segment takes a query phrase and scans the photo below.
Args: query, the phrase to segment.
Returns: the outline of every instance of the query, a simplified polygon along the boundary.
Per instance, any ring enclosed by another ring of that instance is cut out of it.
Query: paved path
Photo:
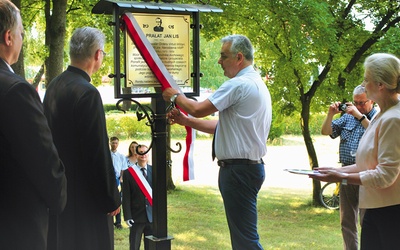
[[[266,179],[262,188],[277,187],[312,190],[312,181],[306,176],[288,173],[283,169],[309,169],[308,156],[302,137],[287,137],[285,141],[290,141],[293,146],[267,146],[268,150],[267,155],[263,158],[266,164]],[[219,168],[216,163],[211,160],[211,140],[198,139],[195,143],[194,150],[195,174],[195,180],[183,182],[182,177],[182,161],[185,149],[184,141],[180,141],[183,147],[181,153],[172,153],[172,174],[175,185],[198,185],[217,186],[218,172]],[[320,166],[338,166],[338,140],[333,140],[329,137],[325,136],[316,136],[314,139],[314,145],[316,149]],[[126,153],[129,145],[130,141],[121,141],[119,149],[121,153]],[[175,145],[177,141],[173,140],[171,145]],[[144,144],[147,142],[139,142]]]

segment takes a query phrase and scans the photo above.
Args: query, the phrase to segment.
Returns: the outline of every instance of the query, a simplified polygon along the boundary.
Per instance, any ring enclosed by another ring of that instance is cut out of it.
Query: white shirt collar
[[[2,59],[5,63],[11,72],[15,73],[11,66],[4,60]]]

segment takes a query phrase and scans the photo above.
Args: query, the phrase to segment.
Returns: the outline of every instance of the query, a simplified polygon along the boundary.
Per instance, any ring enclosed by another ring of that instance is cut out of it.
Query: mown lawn
[[[338,211],[334,211],[323,208],[311,206],[311,191],[282,188],[263,188],[259,194],[258,206],[259,214],[259,232],[263,249],[292,250],[306,249],[331,250],[342,249],[342,240],[340,230]],[[168,234],[174,238],[171,242],[171,250],[231,250],[229,235],[222,202],[218,187],[208,186],[177,186],[176,190],[168,193]],[[115,230],[115,250],[129,250],[129,230],[125,224],[123,230]]]

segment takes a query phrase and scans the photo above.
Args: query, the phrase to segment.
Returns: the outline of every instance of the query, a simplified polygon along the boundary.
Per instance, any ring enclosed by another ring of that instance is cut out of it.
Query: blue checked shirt
[[[362,125],[356,118],[349,114],[344,114],[339,118],[333,121],[331,125],[332,129],[332,134],[329,136],[334,139],[340,136],[339,153],[339,160],[343,166],[350,165],[355,163],[355,156],[358,146],[360,140],[364,133],[365,129]],[[366,115],[369,120],[376,114],[377,110],[373,107],[372,110]]]

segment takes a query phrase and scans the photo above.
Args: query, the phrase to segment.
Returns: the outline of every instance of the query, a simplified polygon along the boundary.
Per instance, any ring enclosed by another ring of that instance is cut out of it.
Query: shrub
[[[115,104],[104,104],[103,106],[104,110],[106,113],[110,111],[116,111],[118,110]]]
[[[148,125],[148,120],[146,119],[138,120],[135,112],[131,111],[124,113],[120,111],[112,110],[106,113],[108,136],[116,136],[122,139],[144,139],[148,140],[151,139],[151,129]],[[268,141],[272,141],[279,138],[284,134],[301,135],[302,133],[300,123],[300,114],[296,114],[292,116],[284,116],[280,114],[274,114]],[[313,114],[310,118],[310,131],[312,135],[319,134],[326,115],[327,114],[322,113],[318,114]],[[170,134],[173,139],[184,139],[186,135],[186,129],[182,126],[174,125],[170,127]],[[210,138],[211,135],[197,131],[196,136],[198,138]],[[214,119],[217,117],[209,116],[204,119]]]
[[[106,118],[107,132],[109,136],[115,136],[119,138],[122,137],[121,134],[122,130],[120,126],[117,118],[113,117],[108,117]]]

